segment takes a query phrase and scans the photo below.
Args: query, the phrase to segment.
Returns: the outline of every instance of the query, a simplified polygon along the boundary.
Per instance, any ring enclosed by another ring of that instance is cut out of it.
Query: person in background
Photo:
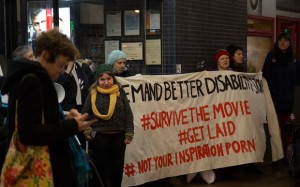
[[[107,64],[112,66],[113,68],[114,75],[120,77],[127,77],[131,76],[131,73],[129,71],[127,66],[126,65],[126,56],[124,52],[119,50],[113,50],[108,57],[106,64],[107,62]]]
[[[216,52],[214,56],[214,62],[216,66],[216,70],[222,71],[225,70],[230,70],[229,65],[230,65],[229,56],[230,56],[228,52],[224,49],[221,49],[217,51]]]
[[[241,72],[246,72],[246,68],[244,68],[243,63],[244,58],[243,53],[243,48],[239,46],[232,44],[226,48],[226,49],[229,54],[230,62],[230,68],[232,71]],[[254,163],[248,163],[250,164],[245,164],[237,166],[234,166],[227,168],[227,174],[231,173],[229,172],[236,173],[245,172],[251,174],[261,175],[264,173],[259,169],[258,169]]]
[[[33,50],[31,46],[27,45],[21,45],[17,47],[12,53],[12,59],[19,57],[23,57],[26,58],[30,60],[34,60]]]
[[[294,52],[291,38],[288,33],[281,33],[276,40],[273,47],[273,50],[268,53],[265,59],[264,65],[262,70],[263,76],[267,81],[278,119],[279,124],[281,131],[281,135],[283,146],[285,158],[286,158],[287,148],[289,141],[290,136],[293,132],[286,133],[287,129],[286,125],[291,122],[293,108],[294,90],[295,86],[300,86],[300,64]],[[287,164],[286,159],[282,159],[280,163],[283,164]]]
[[[105,186],[116,187],[120,187],[121,185],[123,172],[125,152],[127,144],[131,143],[134,133],[133,114],[131,109],[125,92],[119,84],[113,73],[112,66],[105,64],[100,64],[95,70],[94,74],[96,81],[91,87],[90,93],[87,98],[82,111],[95,117],[98,121],[92,125],[92,131],[90,128],[86,129],[84,133],[87,139],[90,140],[94,137],[94,138],[91,142],[91,148],[95,165],[99,172]]]
[[[217,51],[216,52],[213,59],[213,61],[215,66],[215,70],[222,71],[229,70],[229,54],[225,49],[221,49]],[[215,182],[216,178],[216,175],[214,170],[207,170],[205,171],[198,172],[196,173],[192,173],[187,175],[187,181],[188,183],[192,181],[195,176],[199,173],[202,178],[207,184],[211,184]]]
[[[61,103],[62,108],[65,114],[69,112],[72,109],[76,109],[80,112],[82,111],[82,107],[89,92],[89,88],[94,81],[94,78],[93,73],[89,67],[89,65],[87,61],[82,59],[77,59],[74,61],[70,61],[66,69],[58,78],[55,82],[61,84],[65,91],[65,96],[62,102]],[[78,133],[77,136],[80,142],[82,148],[86,148],[86,142],[83,133]]]
[[[226,49],[226,50],[229,54],[230,65],[230,69],[234,71],[241,72],[246,72],[246,70],[243,65],[244,56],[243,55],[243,49],[240,47],[233,44],[230,44]]]
[[[60,75],[56,81],[58,83],[62,85],[65,90],[65,97],[61,104],[64,111],[69,111],[74,108],[81,112],[82,108],[89,91],[88,89],[94,81],[94,78],[93,73],[89,67],[89,65],[82,59],[77,59],[77,60],[69,62],[69,63],[65,71],[61,74]]]
[[[214,64],[216,65],[216,69],[219,71],[223,71],[230,70],[229,67],[230,64],[229,59],[229,53],[224,49],[220,49],[215,52],[213,60],[214,60]],[[206,170],[208,171],[203,171],[199,172],[199,173],[203,179],[205,181],[209,184],[214,183],[216,179],[216,175],[214,170]]]
[[[81,115],[77,110],[71,110],[66,120],[62,120],[56,91],[54,87],[53,81],[62,73],[69,62],[74,60],[74,57],[79,56],[78,50],[66,36],[56,30],[43,32],[37,37],[36,46],[37,61],[32,61],[25,58],[18,58],[14,59],[8,63],[8,72],[2,90],[4,94],[9,93],[7,120],[9,131],[8,137],[11,138],[14,131],[15,124],[18,124],[18,134],[20,142],[25,145],[48,146],[49,150],[54,186],[58,187],[75,186],[79,186],[77,182],[77,166],[74,160],[75,157],[71,148],[70,137],[85,129],[95,122],[94,120],[87,121],[88,114]],[[18,116],[18,122],[14,121],[16,112]],[[42,118],[45,120],[42,125]],[[16,103],[18,106],[16,111]]]
[[[27,45],[21,45],[17,47],[12,53],[12,59],[17,58],[26,58],[30,60],[34,60],[33,50],[31,46]],[[4,75],[0,76],[0,88],[2,87],[4,80]]]
[[[216,71],[222,71],[231,70],[230,67],[230,54],[224,49],[219,49],[221,50],[217,50],[214,55],[213,61],[216,66]],[[236,166],[230,166],[232,167],[219,168],[215,170],[214,175],[218,175],[219,177],[217,178],[226,179],[233,179],[237,171],[235,170]]]

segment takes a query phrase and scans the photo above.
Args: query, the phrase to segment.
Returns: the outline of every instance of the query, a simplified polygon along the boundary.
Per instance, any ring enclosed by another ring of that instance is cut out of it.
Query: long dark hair
[[[290,42],[290,46],[287,48],[286,53],[288,55],[289,55],[293,56],[294,54],[292,41],[290,35],[291,34],[285,33],[281,33],[277,38],[276,42],[274,43],[273,50],[274,53],[282,52],[278,47],[278,43],[280,39],[284,38],[288,40]]]

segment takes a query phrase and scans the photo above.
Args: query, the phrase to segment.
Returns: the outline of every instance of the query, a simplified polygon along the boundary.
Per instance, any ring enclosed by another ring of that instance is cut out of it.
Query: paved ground
[[[262,175],[252,174],[245,172],[238,172],[234,177],[230,178],[223,178],[219,176],[216,181],[212,184],[206,184],[198,174],[191,183],[186,183],[184,176],[180,177],[170,178],[145,184],[140,186],[147,187],[208,187],[206,186],[213,187],[300,187],[300,179],[296,179],[292,177],[288,174],[288,166],[279,166],[275,167],[270,164],[255,164],[263,173]]]

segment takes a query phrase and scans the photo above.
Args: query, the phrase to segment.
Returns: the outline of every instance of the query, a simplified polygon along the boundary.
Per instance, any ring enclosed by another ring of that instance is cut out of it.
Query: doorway
[[[265,58],[269,51],[272,49],[274,28],[274,20],[273,18],[265,17],[260,16],[248,15],[248,20],[247,49],[247,72],[249,72],[253,73],[261,71],[264,63]]]
[[[285,33],[289,33],[291,37],[293,45],[294,52],[299,56],[300,54],[300,37],[299,33],[300,29],[300,19],[298,18],[285,17],[281,16],[277,16],[276,19],[277,26],[276,29],[276,33],[277,37],[280,33],[284,32]]]
[[[268,53],[272,48],[272,37],[264,36],[247,36],[247,72],[257,72],[261,71],[264,63],[265,58]]]

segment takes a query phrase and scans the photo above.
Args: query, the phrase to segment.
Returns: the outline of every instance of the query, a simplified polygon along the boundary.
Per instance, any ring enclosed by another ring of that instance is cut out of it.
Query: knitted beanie
[[[107,64],[101,64],[95,68],[94,75],[95,79],[99,79],[97,78],[104,72],[111,72],[109,73],[113,74],[113,71],[112,66],[111,66]]]
[[[214,63],[217,64],[218,62],[218,58],[219,60],[220,56],[224,55],[228,56],[229,59],[229,54],[225,49],[221,49],[217,51],[216,52],[214,56]]]
[[[113,65],[116,61],[120,59],[125,59],[126,61],[126,57],[125,53],[119,50],[113,50],[110,54],[108,58],[106,63],[110,65]]]

